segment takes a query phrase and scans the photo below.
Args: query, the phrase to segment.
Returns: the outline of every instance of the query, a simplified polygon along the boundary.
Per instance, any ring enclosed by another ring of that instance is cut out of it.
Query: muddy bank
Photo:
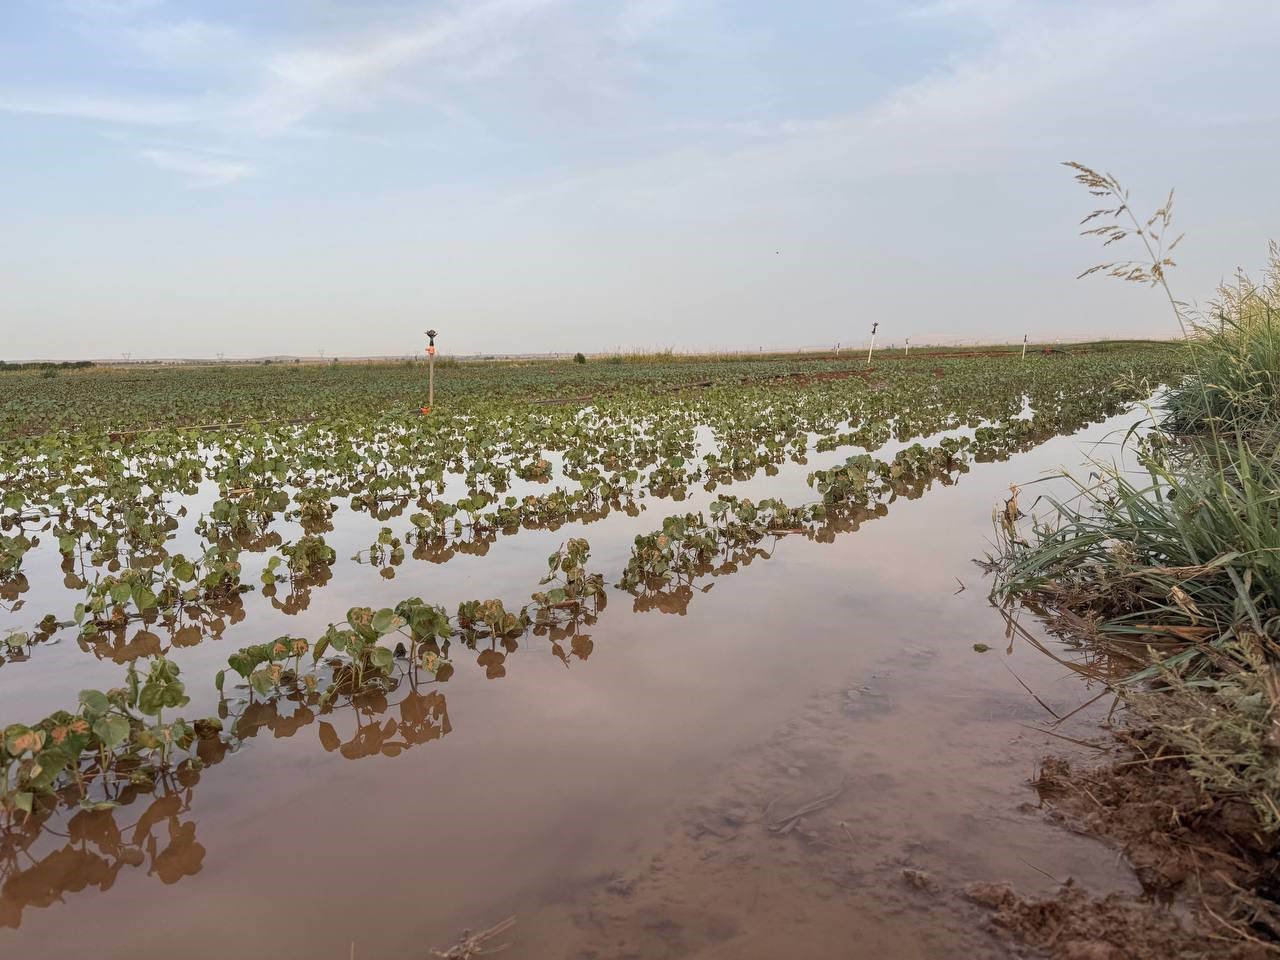
[[[1047,757],[1035,785],[1051,816],[1073,831],[1101,838],[1119,851],[1142,885],[1146,904],[1173,903],[1185,911],[1184,951],[1212,941],[1233,956],[1280,955],[1280,847],[1274,834],[1267,832],[1253,809],[1241,799],[1213,796],[1196,780],[1184,759],[1165,751],[1149,729],[1118,729],[1117,742],[1103,759],[1069,761],[1061,757]],[[1137,905],[1128,905],[1125,913],[1132,918],[1141,912]]]

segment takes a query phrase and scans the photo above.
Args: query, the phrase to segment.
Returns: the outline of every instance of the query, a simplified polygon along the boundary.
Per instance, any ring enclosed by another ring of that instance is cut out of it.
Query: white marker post
[[[1021,360],[1025,360],[1026,351],[1027,345],[1027,336],[1025,333],[1022,346]]]
[[[873,322],[873,327],[871,333],[871,340],[868,353],[867,362],[867,366],[870,366],[875,343],[875,338],[878,327],[878,322]]]

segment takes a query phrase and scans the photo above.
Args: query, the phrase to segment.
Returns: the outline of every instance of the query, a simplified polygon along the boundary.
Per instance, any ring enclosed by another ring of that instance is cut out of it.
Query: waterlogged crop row
[[[524,636],[529,629],[564,636],[595,620],[605,596],[603,576],[586,572],[590,546],[577,537],[553,554],[532,604],[510,613],[499,599],[463,602],[452,619],[443,608],[413,598],[381,611],[353,607],[342,626],[331,626],[316,642],[289,636],[243,648],[228,658],[228,668],[251,691],[265,698],[295,693],[321,706],[342,695],[350,702],[373,689],[383,691],[399,684],[391,678],[399,662],[433,677],[451,668],[450,643],[461,642],[471,650],[486,642],[492,647]],[[814,536],[827,520],[874,515],[899,495],[918,496],[931,481],[951,482],[965,468],[974,440],[946,437],[934,448],[912,445],[887,462],[862,454],[808,476],[822,499],[793,507],[775,498],[758,502],[724,495],[711,504],[709,521],[700,512],[667,517],[658,531],[638,537],[616,587],[635,595],[638,610],[660,605],[656,598],[686,593],[699,575],[724,575],[763,553],[757,546],[766,538],[798,533]],[[82,691],[78,713],[56,712],[34,726],[12,725],[4,730],[6,753],[1,762],[0,807],[31,813],[35,796],[73,788],[83,806],[111,804],[111,778],[125,775],[134,786],[168,766],[173,749],[190,750],[202,723],[207,738],[223,728],[217,720],[163,722],[163,710],[188,704],[177,666],[162,657],[154,659],[144,682],[130,663],[124,687],[107,692]],[[228,670],[214,678],[219,694],[224,693]],[[96,783],[103,795],[92,800],[91,789]],[[309,655],[312,668],[301,669]]]
[[[65,590],[78,595],[34,625],[9,630],[7,645],[21,659],[32,643],[65,629],[90,638],[138,622],[164,622],[172,631],[217,630],[223,614],[234,617],[251,585],[243,581],[243,553],[264,555],[263,592],[286,613],[327,580],[336,555],[324,538],[341,509],[386,524],[403,517],[407,526],[383,526],[363,559],[387,568],[410,556],[439,564],[457,553],[480,552],[501,533],[599,519],[614,509],[637,513],[648,496],[681,498],[696,484],[708,490],[750,479],[787,461],[803,463],[809,452],[851,447],[872,451],[890,439],[900,441],[968,428],[977,460],[1006,456],[1028,436],[1047,437],[1110,413],[1171,373],[1170,355],[1159,350],[1028,361],[984,360],[896,362],[869,375],[817,381],[722,382],[679,392],[622,391],[587,406],[541,406],[484,399],[443,416],[366,415],[296,424],[252,424],[219,431],[173,429],[115,437],[85,432],[15,440],[0,447],[0,477],[4,491],[0,531],[0,600],[21,604],[24,558],[33,549],[58,550]],[[197,549],[175,550],[174,541],[195,538]],[[301,533],[288,543],[280,531],[290,525]]]
[[[38,721],[5,726],[0,787],[0,925],[17,925],[23,905],[48,905],[72,882],[108,886],[118,870],[143,866],[170,882],[200,869],[194,821],[182,819],[201,774],[266,730],[278,738],[313,729],[322,750],[349,759],[389,756],[442,737],[451,730],[442,688],[463,650],[491,677],[503,676],[508,656],[534,637],[565,664],[588,659],[594,642],[589,633],[613,588],[631,596],[633,609],[683,613],[706,577],[724,576],[770,554],[779,537],[798,536],[824,542],[886,512],[895,498],[920,496],[933,482],[950,483],[974,461],[999,459],[1110,414],[1178,374],[1170,353],[1157,349],[1063,358],[897,361],[866,374],[838,364],[692,365],[645,379],[630,364],[562,380],[516,372],[514,385],[481,378],[467,383],[428,419],[388,408],[399,368],[346,368],[339,380],[285,380],[283,413],[298,414],[310,389],[313,415],[305,423],[253,422],[217,429],[174,428],[110,436],[103,428],[147,424],[143,413],[171,389],[163,377],[117,419],[85,417],[85,429],[19,436],[0,446],[0,604],[20,623],[29,565],[44,555],[61,571],[65,607],[9,632],[0,660],[23,661],[41,641],[72,635],[82,648],[127,664],[121,687],[88,691]],[[573,538],[549,558],[547,575],[528,603],[510,609],[497,599],[461,602],[452,612],[414,597],[381,609],[357,607],[318,636],[287,635],[236,650],[216,678],[182,676],[167,650],[201,643],[253,615],[257,596],[288,615],[306,607],[310,592],[351,573],[326,538],[337,522],[362,516],[371,526],[368,544],[351,559],[389,573],[411,561],[440,564],[459,554],[482,555],[497,538],[517,531],[593,522],[618,509],[635,516],[658,498],[681,499],[696,486],[719,493],[707,511],[675,514],[636,539],[625,566],[611,578],[587,573],[587,542]],[[732,486],[825,451],[848,451],[843,460],[808,473],[811,496],[801,504],[733,495]],[[192,721],[182,718],[192,684],[217,698],[216,714]],[[264,411],[265,378],[243,399],[212,404],[212,412]],[[35,860],[28,852],[54,823],[66,823],[67,845]],[[591,400],[562,405],[529,403],[529,395],[563,396],[566,386],[593,390]],[[149,803],[133,824],[119,824],[129,807],[145,797]],[[368,396],[343,406],[339,394],[362,384]],[[181,400],[167,420],[187,420]]]

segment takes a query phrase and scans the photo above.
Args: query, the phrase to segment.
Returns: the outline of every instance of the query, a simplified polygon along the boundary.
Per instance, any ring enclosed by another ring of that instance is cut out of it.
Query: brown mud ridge
[[[876,371],[876,367],[829,371],[812,373],[800,372],[786,374],[761,381],[769,385],[805,386],[815,383],[838,381],[854,378],[861,378],[866,382],[870,382],[870,375]]]
[[[1013,942],[1054,960],[1243,960],[1261,960],[1275,955],[1265,944],[1228,939],[1231,935],[1204,929],[1195,920],[1185,921],[1169,910],[1155,908],[1148,899],[1117,893],[1096,898],[1073,884],[1066,884],[1053,896],[1040,899],[1019,897],[1007,883],[979,883],[969,884],[964,893],[971,902],[994,909],[987,925]]]
[[[1142,730],[1119,731],[1121,757],[1100,765],[1077,765],[1058,757],[1045,758],[1035,785],[1050,816],[1074,832],[1096,837],[1118,848],[1142,885],[1144,896],[1114,895],[1096,899],[1068,883],[1053,898],[1024,900],[1003,884],[977,884],[965,891],[971,900],[996,909],[989,923],[1012,940],[1066,960],[1142,960],[1159,957],[1218,957],[1236,960],[1280,956],[1280,841],[1263,833],[1253,810],[1243,802],[1209,797],[1180,760],[1153,753]]]

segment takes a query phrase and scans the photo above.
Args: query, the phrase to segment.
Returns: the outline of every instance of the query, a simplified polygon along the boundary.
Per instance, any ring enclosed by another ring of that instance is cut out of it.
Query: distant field
[[[380,362],[256,363],[167,366],[120,365],[74,369],[44,368],[0,371],[0,437],[29,436],[56,429],[123,430],[161,426],[200,426],[256,420],[345,417],[386,413],[414,414],[425,401],[426,363],[417,360]],[[846,350],[836,354],[726,354],[722,355],[626,354],[576,364],[568,359],[465,361],[444,359],[437,362],[437,404],[462,409],[503,399],[560,400],[596,398],[643,386],[669,391],[696,384],[731,385],[812,376],[866,373],[866,353]],[[909,371],[926,362],[1018,355],[1020,345],[877,351],[871,365],[904,360]],[[1168,353],[1170,345],[1137,341],[1106,341],[1055,348],[1076,356],[1136,352],[1156,356]],[[1029,359],[1040,355],[1043,345],[1028,345]]]

